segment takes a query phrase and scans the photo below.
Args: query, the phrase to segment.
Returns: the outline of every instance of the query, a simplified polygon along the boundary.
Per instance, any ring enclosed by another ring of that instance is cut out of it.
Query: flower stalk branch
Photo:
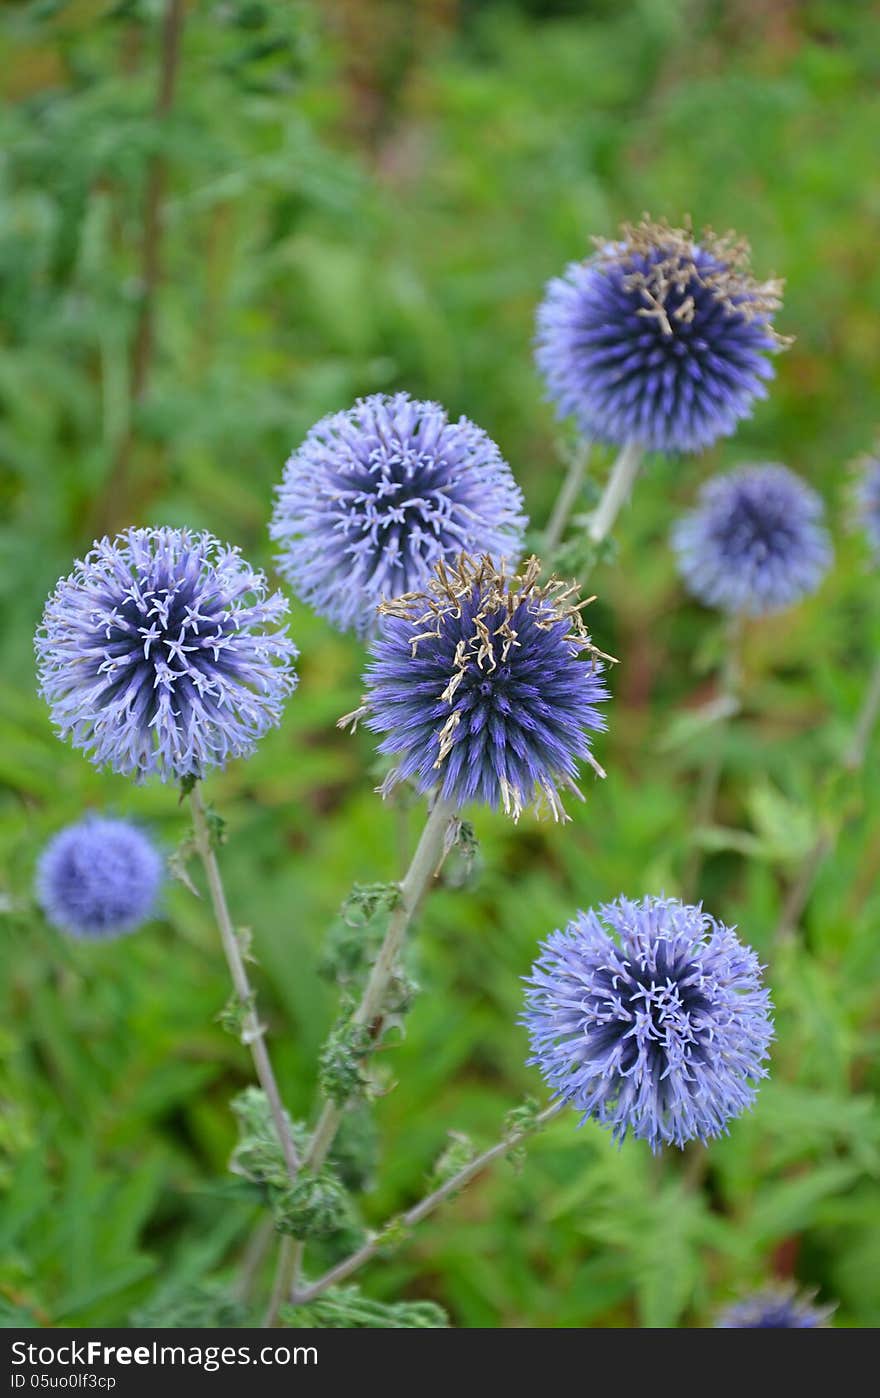
[[[554,1102],[520,1130],[507,1135],[466,1165],[405,1213],[390,1221],[360,1248],[332,1268],[314,1283],[295,1290],[291,1298],[292,1304],[304,1304],[314,1299],[332,1286],[346,1279],[370,1260],[381,1250],[389,1235],[413,1227],[434,1212],[440,1205],[460,1191],[496,1159],[513,1151],[544,1126],[562,1110],[564,1103]]]
[[[379,1043],[384,1026],[383,1007],[404,941],[424,895],[442,865],[449,848],[449,829],[457,808],[457,802],[437,796],[434,802],[407,872],[400,886],[400,898],[390,917],[388,928],[374,963],[360,1002],[352,1018],[352,1023],[369,1029],[372,1043]],[[304,1244],[285,1237],[280,1248],[275,1281],[266,1321],[267,1326],[276,1324],[279,1307],[294,1286],[304,1251]],[[324,1163],[341,1124],[345,1108],[329,1100],[325,1100],[303,1164],[304,1170],[317,1171]]]
[[[299,1167],[299,1158],[290,1130],[265,1040],[265,1029],[256,1012],[254,991],[251,987],[240,944],[231,920],[219,866],[213,847],[205,809],[197,781],[189,795],[193,820],[195,844],[203,865],[216,920],[236,996],[242,1011],[242,1041],[249,1047],[259,1084],[267,1098],[290,1180],[295,1180]]]
[[[591,518],[588,527],[589,539],[596,545],[600,544],[610,535],[620,510],[629,498],[643,459],[643,448],[637,441],[630,441],[623,447],[615,461],[598,506]]]

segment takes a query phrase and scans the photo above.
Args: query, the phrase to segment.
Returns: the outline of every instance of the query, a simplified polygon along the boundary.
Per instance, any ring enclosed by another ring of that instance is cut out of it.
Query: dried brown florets
[[[439,784],[445,793],[498,802],[515,818],[530,800],[546,803],[557,818],[564,818],[558,788],[577,789],[573,779],[575,760],[585,760],[604,776],[589,750],[587,730],[603,726],[595,705],[605,697],[599,662],[612,660],[594,645],[580,613],[594,598],[580,599],[578,584],[553,578],[542,582],[540,561],[533,556],[512,573],[488,557],[460,556],[453,567],[440,562],[425,588],[381,604],[380,610],[388,622],[374,648],[374,663],[369,674],[372,687],[362,706],[339,722],[347,726],[368,715],[373,729],[389,733],[382,750],[405,754],[391,781],[416,774],[423,789]],[[410,665],[415,686],[411,698],[406,689]],[[437,727],[438,705],[447,707],[446,719]]]
[[[686,324],[692,322],[696,308],[693,292],[701,287],[730,314],[737,313],[747,320],[768,320],[767,332],[779,350],[790,346],[792,338],[780,335],[769,323],[781,306],[784,281],[775,277],[760,282],[752,273],[749,241],[731,230],[719,235],[707,227],[695,238],[691,217],[687,215],[681,228],[662,220],[654,220],[646,212],[638,223],[622,223],[617,243],[594,237],[597,262],[619,267],[622,255],[653,259],[659,250],[664,255],[646,268],[626,272],[621,282],[627,291],[640,291],[647,304],[636,314],[656,320],[667,337],[674,333],[673,320]],[[675,307],[667,308],[669,293],[674,293]],[[709,266],[699,253],[709,254]]]

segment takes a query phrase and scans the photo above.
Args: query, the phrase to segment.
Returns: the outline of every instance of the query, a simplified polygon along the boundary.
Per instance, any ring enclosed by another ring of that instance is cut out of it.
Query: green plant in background
[[[5,1036],[1,1048],[3,1294],[10,1317],[46,1323],[229,1323],[255,1315],[271,1285],[258,1161],[219,1184],[234,1141],[227,1103],[250,1081],[242,1054],[215,1019],[228,994],[203,905],[172,887],[151,933],[90,949],[51,936],[30,904],[31,870],[47,837],[92,806],[148,823],[184,869],[193,850],[185,816],[153,785],[129,791],[60,748],[31,692],[30,638],[44,594],[101,528],[141,521],[216,530],[259,560],[277,465],[315,420],[362,395],[404,387],[483,423],[514,468],[534,520],[548,519],[557,493],[556,449],[526,349],[544,281],[634,208],[692,209],[717,227],[748,222],[761,262],[788,273],[785,326],[795,337],[771,397],[704,466],[783,458],[833,500],[842,462],[871,438],[879,297],[870,246],[870,188],[850,175],[870,162],[876,24],[867,14],[819,4],[774,26],[699,4],[588,9],[575,17],[489,4],[451,31],[441,16],[383,3],[370,36],[357,33],[357,7],[337,6],[332,34],[311,7],[95,5],[21,6],[7,20],[17,59],[5,77],[0,383],[9,528],[5,531],[0,836],[4,862]],[[818,799],[825,773],[839,765],[877,642],[875,580],[847,548],[818,596],[744,634],[737,724],[700,726],[720,638],[678,594],[666,538],[703,467],[659,458],[645,469],[593,618],[604,648],[626,661],[613,675],[614,723],[601,755],[610,775],[560,838],[478,812],[480,879],[440,878],[399,978],[400,1012],[423,987],[395,1053],[369,1063],[370,1110],[349,1111],[329,1164],[348,1189],[370,1186],[354,1214],[337,1213],[324,1183],[309,1208],[333,1212],[337,1229],[313,1244],[318,1283],[365,1249],[383,1259],[350,1291],[343,1276],[284,1317],[319,1324],[436,1323],[436,1313],[382,1311],[428,1291],[459,1324],[696,1324],[778,1274],[841,1300],[835,1324],[872,1324],[878,1310],[876,1068],[875,753]],[[476,1139],[535,1085],[513,1025],[536,940],[572,914],[632,888],[673,893],[693,835],[692,768],[717,755],[723,766],[698,891],[767,958],[787,890],[825,827],[840,833],[818,874],[799,938],[772,955],[778,1041],[757,1108],[711,1150],[651,1168],[639,1146],[552,1124],[534,1141],[524,1173],[481,1170],[481,1146],[464,1146],[424,1200],[473,1167],[467,1196],[445,1209],[443,1229],[406,1230],[450,1127]],[[360,1081],[360,1057],[318,978],[319,938],[347,887],[400,874],[396,832],[362,779],[368,749],[334,734],[335,718],[356,703],[359,647],[297,607],[301,686],[283,725],[211,783],[231,834],[221,853],[230,906],[253,924],[261,1018],[300,1154],[321,1043],[325,1090]],[[363,976],[352,920],[376,950],[396,896],[391,891],[344,913],[329,946],[346,945],[352,994]],[[573,491],[560,559],[576,573],[598,561],[585,538],[597,494],[591,483]],[[152,286],[148,373],[134,392],[146,286]],[[272,1122],[263,1099],[242,1137],[270,1149]],[[145,274],[148,229],[159,230],[154,280]],[[122,454],[125,488],[107,489]],[[234,1004],[221,1017],[240,1033]]]

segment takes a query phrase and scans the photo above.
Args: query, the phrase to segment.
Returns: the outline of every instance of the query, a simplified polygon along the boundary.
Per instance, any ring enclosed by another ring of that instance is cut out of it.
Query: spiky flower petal
[[[730,1307],[723,1312],[716,1323],[716,1328],[827,1328],[834,1306],[814,1306],[812,1296],[799,1294],[793,1286],[777,1285],[758,1293]]]
[[[211,534],[170,528],[128,530],[113,541],[102,538],[49,598],[36,640],[40,686],[60,733],[99,765],[139,778],[156,772],[163,780],[201,775],[209,768],[250,752],[259,738],[280,719],[284,701],[297,684],[291,663],[297,648],[277,624],[288,609],[281,592],[269,593],[264,574],[254,571],[235,548],[219,543]]]
[[[526,805],[547,806],[556,818],[564,818],[560,790],[573,789],[579,761],[592,762],[589,736],[606,725],[596,706],[608,697],[601,675],[601,659],[582,621],[576,588],[554,580],[541,586],[539,561],[532,557],[516,575],[498,569],[488,556],[476,561],[463,556],[449,569],[441,561],[425,588],[383,605],[383,627],[372,645],[364,707],[348,719],[364,716],[371,731],[386,735],[379,750],[399,759],[384,788],[411,778],[422,792],[433,789],[461,805],[472,800],[502,807],[516,819]]]
[[[694,452],[731,433],[766,393],[764,382],[774,374],[768,355],[785,345],[771,324],[781,304],[781,282],[757,282],[750,271],[748,244],[731,234],[719,237],[706,230],[697,242],[690,227],[678,228],[645,217],[638,225],[623,225],[617,242],[596,241],[596,253],[585,261],[571,264],[563,275],[550,281],[538,312],[536,359],[560,416],[573,416],[585,437],[619,445],[635,441],[649,451]]]
[[[49,921],[62,932],[85,939],[108,939],[135,930],[152,915],[162,880],[162,859],[152,842],[142,830],[128,821],[90,816],[62,830],[45,848],[38,863],[36,887],[38,899]]]
[[[823,523],[824,507],[821,498],[795,474],[779,464],[749,465],[713,479],[703,486],[697,507],[685,515],[673,528],[672,541],[680,572],[689,591],[703,603],[731,613],[759,616],[783,610],[817,589],[831,563],[833,554],[830,537]]]
[[[287,462],[270,532],[281,547],[277,566],[299,597],[339,627],[365,634],[375,630],[378,603],[423,586],[438,561],[452,562],[462,551],[487,553],[497,560],[519,557],[525,525],[522,496],[496,444],[466,417],[454,422],[438,403],[414,401],[404,392],[392,396],[376,395],[358,401],[352,409],[323,418]]]
[[[647,897],[636,902],[623,898],[576,916],[564,931],[555,931],[544,941],[528,982],[525,1017],[535,1064],[558,1097],[605,1126],[622,1142],[628,1132],[653,1148],[714,1137],[755,1100],[755,1083],[767,1074],[763,1065],[772,1035],[769,994],[762,988],[758,957],[730,929],[696,907],[671,899]]]

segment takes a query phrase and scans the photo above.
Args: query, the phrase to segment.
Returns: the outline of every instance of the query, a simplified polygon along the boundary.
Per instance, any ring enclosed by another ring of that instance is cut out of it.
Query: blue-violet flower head
[[[786,345],[771,324],[781,304],[781,281],[758,282],[751,273],[748,246],[730,233],[721,238],[707,231],[696,241],[690,227],[678,228],[645,217],[638,225],[624,224],[617,242],[595,240],[596,252],[549,282],[537,316],[536,361],[560,416],[574,418],[584,437],[618,445],[635,442],[647,450],[693,453],[730,434],[750,414],[756,400],[766,396],[765,382],[774,372],[768,356]]]
[[[576,916],[564,931],[554,931],[543,944],[527,984],[525,1019],[535,1063],[558,1098],[611,1129],[619,1142],[628,1134],[648,1141],[652,1149],[712,1138],[755,1100],[755,1083],[767,1074],[763,1065],[772,1035],[769,994],[761,985],[761,969],[754,952],[739,941],[734,931],[695,907],[671,899],[648,897],[635,902],[623,898]]]
[[[433,789],[460,806],[472,800],[503,808],[516,819],[529,803],[563,820],[561,789],[578,790],[574,782],[579,762],[586,761],[603,776],[590,751],[590,735],[606,726],[597,706],[608,697],[601,675],[601,653],[595,649],[582,619],[576,586],[553,580],[540,585],[541,564],[533,557],[514,575],[499,569],[487,555],[479,560],[461,556],[452,568],[440,563],[424,589],[382,605],[383,626],[372,644],[364,706],[342,723],[365,717],[370,730],[385,735],[379,750],[398,759],[382,790],[386,791],[400,780],[411,779],[421,792]]]
[[[48,844],[39,859],[36,884],[37,896],[49,922],[62,932],[80,939],[107,939],[131,932],[152,916],[163,877],[163,860],[151,840],[140,828],[125,820],[90,816],[62,830]]]
[[[139,778],[156,772],[163,780],[201,775],[209,768],[250,752],[259,738],[280,719],[284,701],[297,684],[291,663],[298,651],[278,624],[288,608],[281,592],[269,593],[264,575],[251,569],[237,549],[220,543],[212,535],[171,528],[130,529],[112,541],[102,538],[49,598],[36,640],[40,686],[58,730],[97,764]]]
[[[833,553],[830,537],[823,522],[824,508],[820,496],[790,470],[778,464],[750,465],[711,479],[701,489],[698,505],[679,520],[672,530],[672,544],[683,580],[690,593],[705,604],[732,613],[759,616],[781,611],[816,590],[831,564]]]
[[[778,1285],[758,1293],[730,1307],[719,1316],[715,1328],[827,1328],[834,1306],[815,1306],[812,1296],[799,1295],[793,1286]]]
[[[378,603],[424,586],[437,561],[453,562],[461,552],[487,553],[497,561],[519,558],[525,524],[522,495],[498,448],[485,432],[463,417],[454,422],[437,403],[415,401],[405,393],[370,396],[316,424],[286,465],[270,533],[281,546],[276,565],[300,598],[337,626],[364,634],[376,632]]]

